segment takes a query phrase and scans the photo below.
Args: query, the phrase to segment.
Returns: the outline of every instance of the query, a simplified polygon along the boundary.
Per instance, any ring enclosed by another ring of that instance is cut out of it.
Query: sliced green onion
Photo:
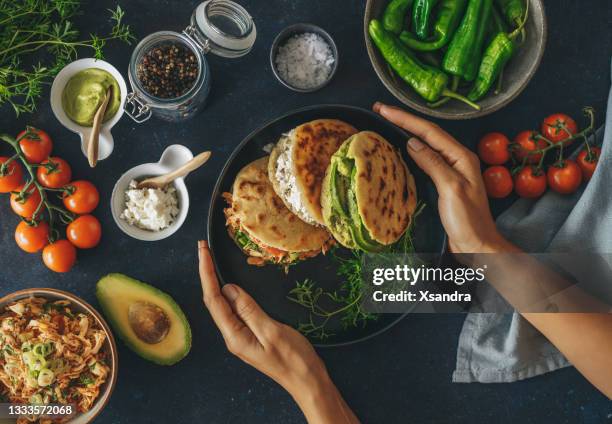
[[[54,379],[54,372],[46,368],[44,368],[40,370],[37,380],[38,385],[42,387],[46,387],[52,383]]]
[[[43,404],[43,400],[41,395],[39,394],[35,394],[30,397],[30,404]]]

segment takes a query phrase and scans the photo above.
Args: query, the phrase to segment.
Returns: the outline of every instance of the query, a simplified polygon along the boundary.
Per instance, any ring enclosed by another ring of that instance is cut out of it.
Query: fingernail
[[[377,102],[374,103],[373,107],[373,111],[377,113],[378,113],[380,109],[383,105],[382,103],[377,101]]]
[[[208,244],[206,240],[199,240],[198,243],[198,248],[208,248]]]
[[[222,291],[224,295],[228,300],[233,301],[238,297],[239,293],[236,287],[232,284],[225,284],[227,285],[223,286]]]
[[[421,141],[416,138],[413,137],[408,140],[407,144],[408,148],[416,152],[422,150],[425,146]]]

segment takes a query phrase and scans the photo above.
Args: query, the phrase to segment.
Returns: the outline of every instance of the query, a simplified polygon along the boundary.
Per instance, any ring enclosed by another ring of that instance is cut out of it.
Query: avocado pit
[[[164,311],[159,307],[151,303],[138,301],[131,304],[128,308],[128,321],[131,328],[138,338],[142,341],[148,344],[155,344],[161,342],[168,334],[170,327],[170,320]]]

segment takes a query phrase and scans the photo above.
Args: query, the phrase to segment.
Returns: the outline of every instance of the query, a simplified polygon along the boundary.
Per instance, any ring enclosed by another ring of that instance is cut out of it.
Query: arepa
[[[324,223],[320,201],[322,182],[331,158],[345,140],[357,132],[355,128],[343,121],[332,119],[319,119],[300,125],[282,136],[271,153],[268,169],[268,174],[275,191],[289,209],[301,219],[309,224],[323,226]]]

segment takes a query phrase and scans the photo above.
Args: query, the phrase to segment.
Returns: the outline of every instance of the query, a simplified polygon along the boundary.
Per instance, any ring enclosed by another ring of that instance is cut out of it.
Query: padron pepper
[[[369,24],[369,34],[385,60],[398,75],[406,82],[423,98],[429,102],[435,102],[439,100],[443,97],[450,97],[460,100],[479,110],[480,107],[466,98],[448,89],[449,77],[443,72],[438,69],[422,64],[401,42],[399,38],[383,28],[382,24],[377,20],[372,20]]]
[[[526,12],[527,6],[525,2],[530,0],[496,0],[496,2],[507,22],[511,25],[521,26],[521,23]]]
[[[528,17],[526,14],[516,30],[509,34],[503,31],[498,33],[493,39],[487,47],[484,53],[474,85],[468,94],[468,98],[472,101],[476,101],[482,98],[490,89],[495,81],[500,78],[506,65],[513,55],[517,46],[515,40],[519,34],[521,34]],[[524,13],[529,13],[527,8]]]
[[[402,30],[407,17],[408,11],[414,0],[391,0],[384,11],[382,19],[383,27],[392,33],[399,34]]]
[[[447,73],[461,77],[467,81],[473,81],[477,74],[482,52],[486,32],[491,14],[493,0],[469,0],[466,12],[447,50],[443,60],[443,68]]]
[[[402,31],[400,38],[403,43],[413,50],[422,51],[436,51],[447,45],[460,22],[467,4],[467,0],[442,0],[437,15],[436,21],[433,28],[433,38],[425,41],[415,38],[409,31]]]
[[[437,4],[438,0],[415,0],[413,11],[413,30],[417,37],[423,40],[427,39],[429,35],[429,32],[431,16],[432,11],[436,4]]]

